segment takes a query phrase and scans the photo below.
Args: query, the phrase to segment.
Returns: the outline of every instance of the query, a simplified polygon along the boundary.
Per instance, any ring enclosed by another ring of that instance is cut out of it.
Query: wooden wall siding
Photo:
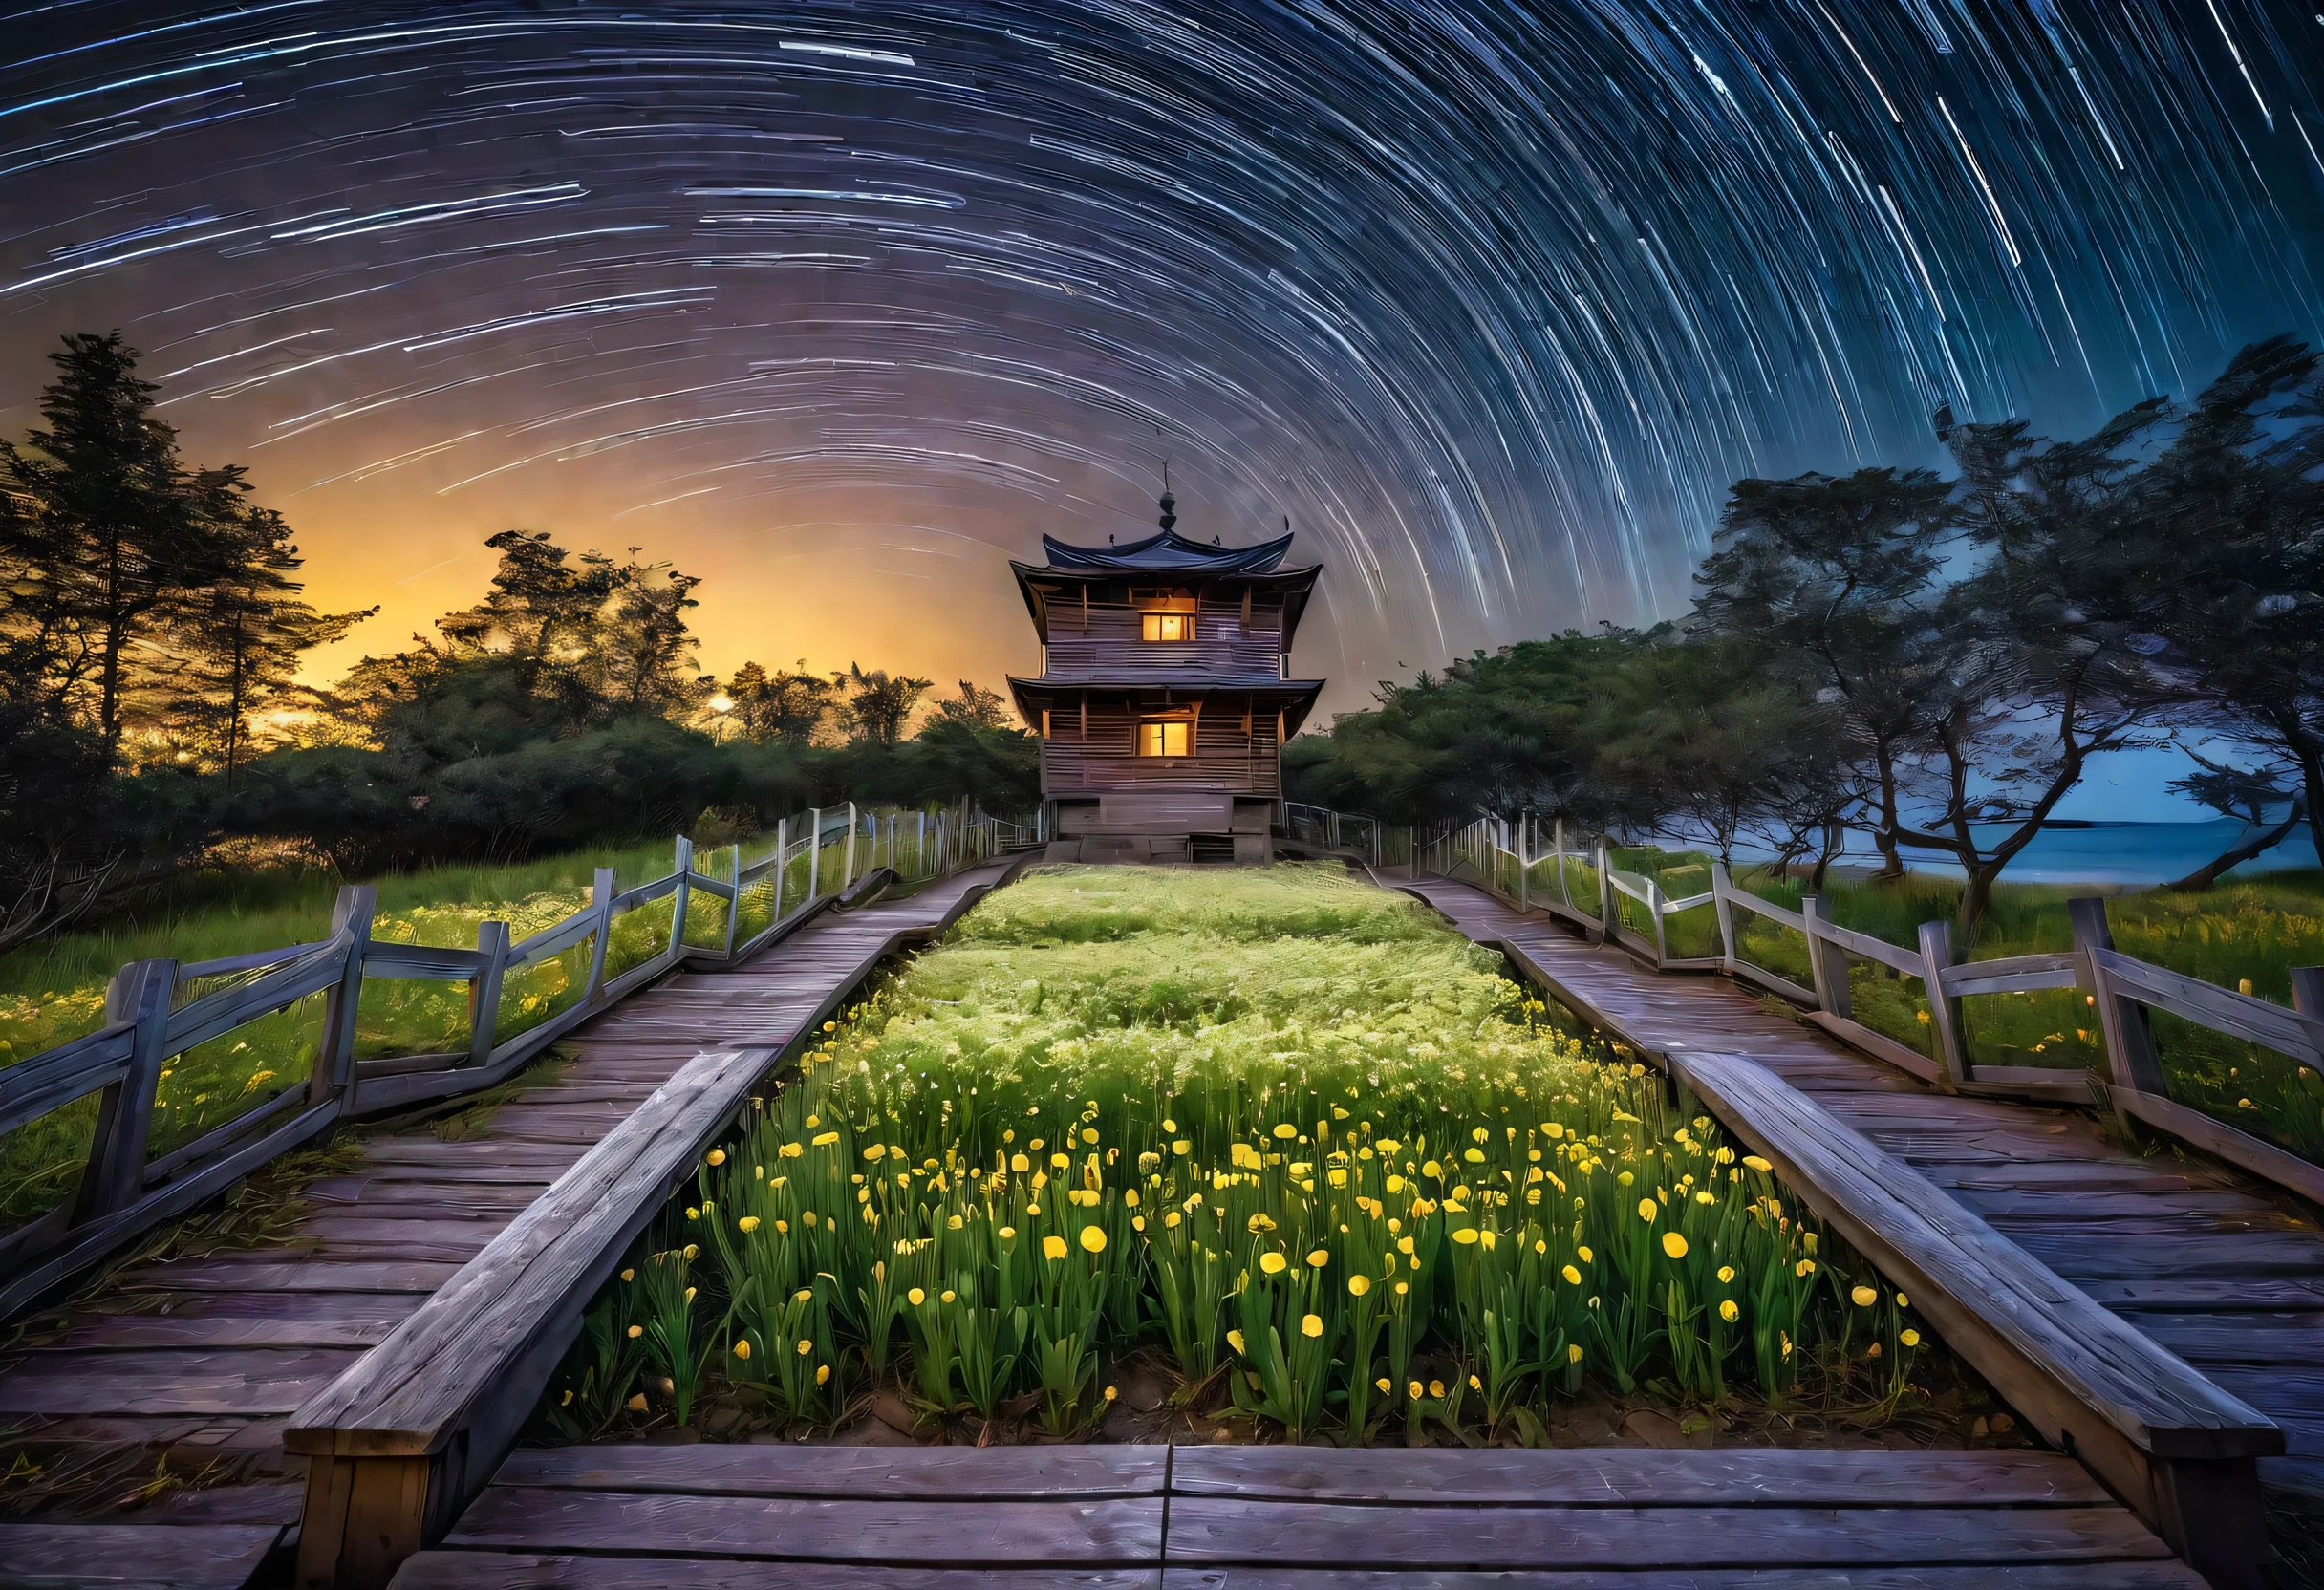
[[[1195,721],[1194,754],[1180,758],[1146,758],[1135,755],[1134,727],[1147,715],[1130,711],[1118,703],[1089,703],[1087,741],[1080,740],[1078,713],[1052,714],[1053,738],[1043,741],[1044,794],[1164,786],[1206,788],[1272,798],[1280,793],[1276,716],[1272,711],[1253,712],[1251,733],[1246,740],[1240,700],[1214,698],[1205,702]]]
[[[1196,617],[1194,640],[1180,642],[1146,642],[1141,636],[1141,609],[1122,604],[1091,604],[1087,631],[1082,630],[1080,605],[1059,602],[1051,604],[1045,679],[1136,677],[1142,675],[1194,675],[1220,680],[1280,677],[1282,607],[1279,596],[1255,597],[1247,628],[1238,594],[1234,600],[1205,599]]]

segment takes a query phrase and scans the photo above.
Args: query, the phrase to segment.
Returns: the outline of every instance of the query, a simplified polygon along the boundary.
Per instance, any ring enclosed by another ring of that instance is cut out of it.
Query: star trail
[[[325,674],[477,596],[490,567],[482,537],[515,525],[613,549],[633,545],[702,575],[708,663],[875,660],[949,678],[1031,665],[1004,559],[1149,526],[1166,464],[1188,532],[1248,541],[1287,522],[1328,572],[1299,661],[1349,708],[1374,678],[1555,628],[1671,615],[1738,476],[1935,461],[1932,409],[2071,432],[2154,392],[2187,393],[2246,339],[2324,321],[2324,13],[2264,0],[1460,0],[751,6],[291,0],[231,7],[62,0],[0,19],[0,430],[22,432],[56,334],[120,327],[140,348],[193,459],[243,462],[299,530],[318,601],[386,611],[318,662]]]

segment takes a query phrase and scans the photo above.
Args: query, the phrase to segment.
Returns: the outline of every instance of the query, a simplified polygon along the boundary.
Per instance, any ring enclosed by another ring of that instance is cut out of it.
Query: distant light
[[[732,711],[735,705],[731,698],[721,693],[710,698],[709,706],[714,713],[723,715]]]

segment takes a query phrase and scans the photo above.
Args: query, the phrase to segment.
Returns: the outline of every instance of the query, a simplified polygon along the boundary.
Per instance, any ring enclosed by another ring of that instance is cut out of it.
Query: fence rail
[[[1564,826],[1537,823],[1482,819],[1419,838],[1411,870],[1453,876],[1459,869],[1523,912],[1539,909],[1664,972],[1719,972],[1804,1007],[1806,1020],[1860,1050],[1950,1090],[2030,1096],[2053,1102],[2103,1104],[2323,1204],[2324,1168],[2170,1098],[2147,1017],[2156,1010],[2324,1071],[2324,968],[2293,969],[2293,1009],[2137,959],[2115,950],[2102,897],[2072,900],[2073,950],[1958,963],[1949,921],[1926,922],[1909,949],[1840,925],[1823,897],[1810,893],[1794,912],[1735,885],[1726,865],[1713,863],[1709,891],[1673,898],[1652,877],[1617,869],[1606,839],[1569,848]],[[2079,989],[2095,1011],[2106,1062],[2102,1077],[2074,1069],[1972,1064],[1963,1007],[1967,999]],[[1860,1022],[1852,1010],[1848,959],[1851,955],[1920,984],[1928,1012],[1925,1052]],[[1743,957],[1736,913],[1757,916],[1803,939],[1809,985]],[[1671,920],[1709,908],[1715,923],[1716,955],[1672,956]]]
[[[341,888],[325,939],[193,963],[156,958],[124,964],[109,982],[102,1027],[0,1070],[0,1134],[96,1098],[95,1119],[76,1185],[49,1211],[0,1235],[0,1320],[9,1317],[159,1222],[174,1217],[341,1120],[480,1090],[501,1082],[581,1022],[681,964],[707,971],[742,962],[846,895],[944,876],[990,858],[1033,828],[982,814],[967,803],[941,812],[814,811],[778,824],[771,850],[745,864],[740,844],[705,852],[678,837],[671,873],[617,892],[613,869],[597,870],[587,906],[514,944],[506,921],[481,923],[474,949],[375,940],[376,892],[366,885]],[[305,1082],[157,1156],[150,1151],[158,1090],[171,1061],[319,996],[324,1005]],[[466,982],[469,990],[466,1042],[454,1050],[356,1057],[356,1016],[366,982],[394,979]],[[586,944],[588,964],[572,1001],[509,1036],[504,991],[512,978]],[[608,951],[617,921],[667,902],[668,926],[649,925],[650,955],[608,977]],[[719,942],[690,941],[688,909],[698,893],[723,903]],[[743,902],[764,898],[766,924],[738,944]]]

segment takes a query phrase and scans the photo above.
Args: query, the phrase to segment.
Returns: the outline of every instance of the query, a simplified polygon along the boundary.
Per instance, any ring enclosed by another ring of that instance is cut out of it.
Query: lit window
[[[1188,754],[1190,723],[1182,721],[1148,721],[1140,725],[1139,755],[1151,757],[1183,756]]]
[[[1171,612],[1147,612],[1142,615],[1142,634],[1145,641],[1183,641],[1192,637],[1192,618],[1189,614]]]

